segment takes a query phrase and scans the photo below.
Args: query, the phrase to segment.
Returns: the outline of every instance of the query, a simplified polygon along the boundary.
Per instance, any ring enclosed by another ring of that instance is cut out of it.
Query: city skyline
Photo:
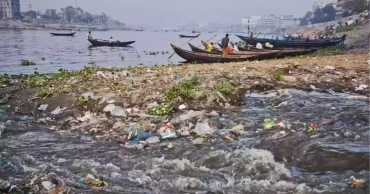
[[[56,9],[60,12],[60,8],[70,5],[80,7],[85,10],[94,14],[99,14],[103,12],[115,19],[122,21],[130,25],[149,27],[179,27],[186,24],[193,23],[240,23],[242,18],[254,15],[266,16],[271,14],[278,15],[293,15],[297,17],[303,16],[307,11],[311,11],[314,0],[305,0],[304,2],[295,0],[280,0],[278,4],[275,0],[232,0],[228,2],[221,0],[189,0],[185,1],[175,0],[164,0],[150,1],[138,0],[134,1],[122,0],[107,0],[103,1],[91,0],[66,0],[62,1],[50,0],[21,0],[21,11],[29,11],[29,4],[32,4],[32,10]],[[226,14],[216,14],[224,12]]]

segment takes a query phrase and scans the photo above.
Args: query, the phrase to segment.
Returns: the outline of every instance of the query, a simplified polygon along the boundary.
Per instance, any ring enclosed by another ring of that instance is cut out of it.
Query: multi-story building
[[[0,0],[0,18],[19,18],[21,17],[20,6],[20,0]]]
[[[276,21],[274,16],[264,16],[266,17],[262,17],[260,20],[260,21],[259,25],[263,27],[268,27],[272,28],[276,26],[276,22],[274,21]]]
[[[46,9],[45,14],[50,17],[53,18],[55,18],[57,15],[57,10],[55,9]]]
[[[336,17],[337,19],[342,18],[343,10],[344,12],[343,8],[344,4],[349,0],[337,0],[337,3],[335,9],[336,7]]]
[[[327,5],[329,4],[333,4],[334,8],[335,6],[336,8],[337,0],[316,0],[313,5],[313,9],[312,9],[314,13],[317,9],[321,9],[323,8]]]
[[[241,26],[247,26],[249,25],[251,27],[256,27],[259,23],[262,17],[260,16],[249,16],[251,17],[246,17],[242,18],[241,24],[243,25]]]

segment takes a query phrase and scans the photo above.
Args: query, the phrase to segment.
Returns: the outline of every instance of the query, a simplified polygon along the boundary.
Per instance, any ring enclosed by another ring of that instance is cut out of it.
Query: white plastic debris
[[[111,112],[116,106],[113,104],[108,104],[103,110],[103,112]]]
[[[335,70],[336,69],[332,66],[326,66],[325,69]]]
[[[51,112],[51,114],[56,115],[63,113],[67,108],[68,107],[61,108],[58,106],[55,110]]]
[[[211,134],[215,132],[213,129],[211,129],[208,123],[197,123],[196,127],[195,128],[195,132],[200,135],[209,134]]]
[[[181,111],[182,110],[186,108],[186,107],[187,106],[183,104],[178,107]]]
[[[47,109],[48,105],[49,104],[43,104],[39,106],[41,107],[37,108],[39,109],[37,110],[44,111]]]
[[[153,108],[158,106],[160,105],[156,102],[152,102],[154,103],[150,103],[147,107],[147,109]]]
[[[356,88],[355,91],[363,90],[364,89],[368,88],[368,85],[364,84],[360,84],[362,85],[358,85],[360,86]]]
[[[310,85],[311,89],[316,90],[316,87],[314,85]]]
[[[113,110],[110,111],[111,114],[118,117],[126,117],[126,113],[125,109],[121,108],[123,107],[116,106]]]

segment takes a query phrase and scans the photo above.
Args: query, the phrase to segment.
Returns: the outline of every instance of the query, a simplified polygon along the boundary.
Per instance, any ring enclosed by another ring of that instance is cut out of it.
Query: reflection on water
[[[75,37],[61,37],[51,36],[48,31],[24,31],[4,30],[0,32],[0,73],[18,74],[21,73],[32,73],[36,70],[41,73],[54,72],[60,68],[64,68],[70,70],[77,70],[82,68],[90,62],[94,61],[98,66],[105,67],[117,66],[118,67],[124,67],[142,65],[152,66],[156,64],[161,64],[178,63],[184,60],[176,55],[169,60],[167,59],[173,51],[169,44],[171,43],[180,46],[191,39],[183,39],[179,38],[178,34],[173,32],[142,32],[120,31],[105,31],[92,33],[93,38],[102,39],[108,39],[113,36],[114,40],[127,41],[137,41],[130,47],[121,48],[101,47],[91,47],[91,45],[86,39],[86,32],[77,32]],[[216,34],[207,33],[190,42],[197,46],[201,44],[200,40],[208,40]],[[19,65],[22,60],[28,60],[36,62],[37,66],[24,67]],[[219,34],[211,41],[219,41],[225,34]],[[232,36],[230,41],[239,41],[238,37]],[[159,52],[159,55],[149,55],[149,52]],[[190,49],[186,44],[183,48]],[[163,55],[162,51],[170,53]],[[44,56],[45,60],[41,60]]]

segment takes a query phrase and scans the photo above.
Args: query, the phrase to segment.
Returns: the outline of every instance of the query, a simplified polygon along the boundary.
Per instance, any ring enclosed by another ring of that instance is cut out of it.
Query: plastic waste
[[[147,107],[147,109],[153,108],[158,106],[160,105],[156,102],[152,102],[154,103],[150,103]]]
[[[213,129],[211,129],[208,123],[197,123],[196,127],[195,128],[195,132],[200,135],[211,134],[215,132]]]
[[[103,177],[98,178],[100,179],[95,179],[95,177],[93,175],[89,174],[84,178],[80,178],[79,181],[80,182],[82,183],[91,185],[97,187],[103,187],[108,185],[109,184],[105,181],[104,181]]]
[[[67,108],[68,107],[61,108],[58,106],[55,110],[51,112],[51,114],[56,115],[63,113]]]
[[[234,141],[234,139],[228,136],[223,137],[227,140],[232,141]]]
[[[355,88],[355,92],[356,91],[362,90],[368,88],[368,85],[362,84],[360,85],[358,86],[360,87]]]
[[[168,133],[161,136],[161,140],[170,139],[177,138],[176,132],[170,132],[172,133]]]
[[[264,123],[263,126],[264,124],[264,129],[269,129],[275,126],[277,119],[275,118],[271,119],[264,119]]]
[[[308,132],[313,132],[317,130],[317,126],[313,123],[310,124],[312,125],[306,126],[305,127]]]
[[[332,66],[326,66],[325,69],[335,70],[336,69]]]
[[[116,106],[113,104],[108,104],[103,110],[103,112],[111,112]]]
[[[126,113],[125,109],[121,108],[123,107],[116,106],[113,110],[110,111],[111,114],[118,117],[126,117]]]
[[[39,106],[41,107],[37,108],[39,109],[37,110],[44,111],[47,109],[48,105],[49,104],[43,104]]]
[[[181,76],[177,74],[177,75],[174,76],[175,81],[176,80],[178,80],[182,77]]]
[[[195,138],[197,139],[193,139],[192,142],[192,143],[196,145],[203,144],[204,144],[205,140],[205,138]]]
[[[135,129],[132,134],[131,137],[129,136],[130,137],[129,140],[145,140],[151,137],[157,136],[155,134],[149,133],[146,132],[140,129]]]
[[[145,140],[147,143],[152,144],[159,143],[160,141],[159,137],[155,136],[154,136],[152,137],[151,137]]]

